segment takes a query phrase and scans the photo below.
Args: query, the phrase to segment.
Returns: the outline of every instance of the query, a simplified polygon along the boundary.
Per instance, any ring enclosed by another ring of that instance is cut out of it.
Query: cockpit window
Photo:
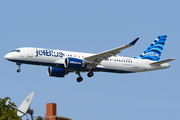
[[[15,52],[17,50],[13,50],[10,52]]]
[[[13,50],[10,52],[20,52],[20,50]]]

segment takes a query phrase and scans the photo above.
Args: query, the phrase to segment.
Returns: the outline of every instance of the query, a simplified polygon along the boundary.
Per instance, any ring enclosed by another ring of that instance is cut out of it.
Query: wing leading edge
[[[137,38],[130,43],[126,45],[113,49],[99,53],[88,57],[84,58],[85,63],[87,64],[91,64],[91,67],[94,68],[98,65],[99,65],[102,60],[106,60],[110,57],[115,56],[119,53],[121,52],[121,50],[125,49],[134,45],[135,45],[135,44],[138,40],[140,38]]]

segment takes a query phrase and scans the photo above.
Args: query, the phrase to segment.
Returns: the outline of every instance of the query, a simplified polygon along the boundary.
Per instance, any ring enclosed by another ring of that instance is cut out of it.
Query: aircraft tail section
[[[141,59],[145,59],[150,60],[159,61],[160,59],[161,54],[166,41],[167,35],[160,35],[155,39],[154,43],[153,41],[152,44],[144,51],[145,52],[140,55],[134,58]]]

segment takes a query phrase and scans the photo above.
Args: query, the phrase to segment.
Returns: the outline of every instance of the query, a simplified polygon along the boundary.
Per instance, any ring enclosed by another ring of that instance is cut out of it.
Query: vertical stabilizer
[[[154,43],[153,41],[152,44],[143,52],[145,53],[143,53],[137,57],[134,58],[141,59],[145,59],[150,60],[159,61],[163,48],[164,47],[167,36],[168,35],[160,35],[155,39]]]

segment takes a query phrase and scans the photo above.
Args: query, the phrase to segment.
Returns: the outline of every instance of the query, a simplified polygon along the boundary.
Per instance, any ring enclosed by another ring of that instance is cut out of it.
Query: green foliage
[[[37,119],[34,120],[40,120],[44,119],[40,116],[38,116]]]
[[[0,98],[0,120],[20,120],[22,119],[18,117],[17,114],[16,110],[13,109],[8,106],[5,105],[5,102],[9,99],[11,98],[8,97],[6,97],[3,99]],[[12,105],[16,107],[16,106],[13,102]]]

